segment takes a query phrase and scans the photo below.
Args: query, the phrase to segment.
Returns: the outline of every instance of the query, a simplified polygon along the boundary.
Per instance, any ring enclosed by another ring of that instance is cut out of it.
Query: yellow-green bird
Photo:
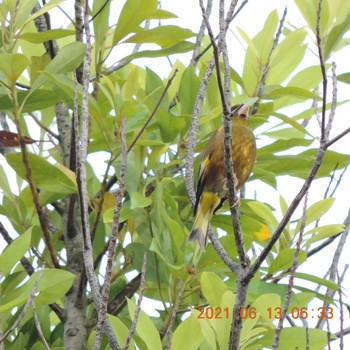
[[[197,239],[201,248],[204,250],[206,246],[208,227],[212,216],[215,211],[220,208],[223,203],[228,197],[228,191],[226,181],[226,174],[224,162],[224,131],[221,125],[211,137],[208,142],[202,153],[197,185],[196,200],[194,209],[195,221],[188,239],[191,241]],[[240,189],[251,174],[256,158],[256,144],[254,135],[249,125],[249,106],[245,105],[236,105],[231,108],[232,124],[232,156],[234,172],[236,177],[236,190]]]

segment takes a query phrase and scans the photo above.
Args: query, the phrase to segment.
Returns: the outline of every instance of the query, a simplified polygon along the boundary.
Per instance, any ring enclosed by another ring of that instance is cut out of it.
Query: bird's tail
[[[192,241],[198,239],[199,244],[202,250],[204,250],[206,246],[208,231],[208,227],[212,216],[215,209],[220,202],[220,200],[218,196],[212,193],[204,192],[200,201],[199,207],[195,217],[195,221],[189,236],[187,240]]]

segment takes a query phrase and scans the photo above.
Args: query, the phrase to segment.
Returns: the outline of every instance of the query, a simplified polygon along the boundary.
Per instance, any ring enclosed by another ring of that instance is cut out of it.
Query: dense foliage
[[[200,85],[213,54],[211,48],[192,64],[175,61],[165,80],[156,72],[133,63],[136,58],[154,58],[194,51],[196,32],[167,23],[175,14],[159,8],[156,0],[140,1],[126,0],[117,19],[112,6],[121,6],[119,2],[96,0],[90,2],[89,14],[92,37],[91,52],[80,34],[85,28],[81,9],[75,12],[75,25],[51,29],[44,14],[56,10],[61,1],[53,0],[40,8],[35,1],[6,0],[0,3],[1,34],[0,47],[0,105],[2,129],[14,132],[2,135],[0,181],[2,197],[0,232],[7,246],[0,255],[0,335],[11,329],[3,344],[6,349],[45,349],[43,337],[50,348],[82,349],[93,345],[98,319],[95,302],[84,266],[85,238],[78,198],[82,197],[79,166],[75,163],[84,126],[74,121],[73,110],[82,119],[85,96],[89,115],[88,135],[87,190],[88,225],[91,233],[95,272],[101,287],[105,278],[106,258],[115,217],[116,197],[122,165],[122,119],[126,118],[127,171],[117,235],[108,305],[109,321],[120,347],[124,345],[135,314],[139,293],[160,303],[159,317],[151,317],[141,310],[129,349],[158,349],[172,345],[171,349],[226,349],[229,339],[236,288],[236,278],[211,245],[202,253],[187,237],[193,223],[192,206],[188,197],[184,176],[192,114]],[[245,247],[253,263],[274,233],[291,203],[278,187],[278,179],[283,176],[306,180],[319,152],[320,129],[316,122],[315,103],[328,119],[333,104],[348,104],[349,100],[334,101],[331,87],[336,78],[331,65],[334,55],[347,49],[350,20],[350,2],[339,0],[323,0],[320,22],[321,49],[330,88],[327,101],[322,86],[324,79],[317,54],[312,61],[305,61],[306,50],[318,52],[316,27],[319,1],[294,0],[305,22],[299,26],[291,20],[279,28],[280,19],[277,11],[272,11],[256,35],[251,37],[232,23],[232,29],[244,44],[245,56],[242,71],[236,67],[234,57],[230,58],[232,102],[259,106],[249,122],[258,139],[257,161],[240,208]],[[309,320],[320,315],[310,305],[316,305],[341,311],[341,277],[296,272],[297,281],[288,293],[288,283],[300,229],[303,233],[298,265],[308,265],[311,254],[323,259],[322,244],[331,242],[335,236],[346,237],[350,219],[336,220],[326,216],[338,196],[323,196],[323,187],[318,198],[295,213],[249,284],[246,305],[242,310],[243,326],[240,337],[240,349],[271,348],[278,318],[287,294],[291,299],[288,313],[291,323],[285,322],[280,341],[280,349],[322,348],[334,337],[323,323],[308,327],[293,318]],[[212,133],[222,122],[222,107],[215,71],[209,81],[204,97],[198,129],[196,152],[201,151]],[[239,263],[228,207],[224,206],[214,217],[211,223],[223,246],[235,262]],[[349,165],[349,151],[339,152],[330,147],[327,151],[315,179],[338,176]],[[128,42],[142,45],[112,66],[107,64],[109,56],[121,50]],[[263,194],[254,199],[254,183],[279,195],[279,206]],[[338,75],[338,90],[348,89],[350,71]],[[345,116],[336,113],[334,123],[341,123],[345,139],[349,123]],[[86,57],[92,57],[90,77],[84,70]],[[77,343],[72,342],[75,326],[82,333]],[[330,256],[328,265],[337,271],[338,260]],[[83,87],[84,79],[90,79],[90,94]],[[211,42],[204,36],[201,51]],[[300,182],[296,181],[292,193],[297,195]],[[9,175],[8,166],[16,172],[16,179]],[[108,340],[104,337],[101,348],[108,348]],[[195,174],[199,163],[198,156],[194,162]],[[37,139],[52,141],[33,143]],[[77,9],[84,4],[76,1]]]

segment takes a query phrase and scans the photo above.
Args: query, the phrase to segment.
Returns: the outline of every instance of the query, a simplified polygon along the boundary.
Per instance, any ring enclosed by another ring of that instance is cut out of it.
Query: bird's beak
[[[239,115],[245,115],[248,119],[249,115],[249,112],[250,106],[246,105],[244,105],[239,109],[238,114]]]

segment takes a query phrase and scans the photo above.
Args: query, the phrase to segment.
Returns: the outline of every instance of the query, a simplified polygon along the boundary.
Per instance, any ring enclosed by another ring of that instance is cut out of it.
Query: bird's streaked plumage
[[[193,240],[197,239],[202,249],[206,248],[208,226],[214,212],[219,209],[228,196],[228,192],[226,184],[226,174],[224,162],[224,133],[223,126],[220,126],[216,132],[212,135],[202,153],[197,184],[196,201],[194,210],[195,218],[194,224],[189,236],[189,240]],[[254,166],[256,155],[256,147],[255,138],[253,133],[249,126],[249,106],[243,105],[236,105],[231,108],[232,114],[232,156],[234,171],[236,178],[236,189],[239,190],[247,180],[251,173]]]

